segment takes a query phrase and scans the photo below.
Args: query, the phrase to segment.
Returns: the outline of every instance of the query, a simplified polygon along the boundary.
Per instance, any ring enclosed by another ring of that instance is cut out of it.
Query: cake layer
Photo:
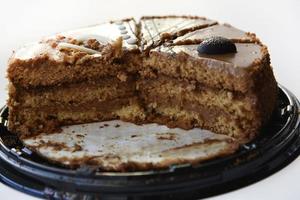
[[[136,25],[134,19],[126,19],[118,21],[110,22],[66,32],[60,33],[56,36],[47,38],[38,43],[32,43],[20,49],[12,55],[9,61],[7,73],[9,80],[16,85],[24,87],[41,86],[55,85],[59,84],[76,82],[89,79],[93,79],[106,76],[116,76],[120,71],[131,72],[137,71],[136,63],[140,64],[140,58],[138,44]]]
[[[127,121],[138,122],[144,120],[145,114],[143,110],[140,106],[138,101],[136,97],[128,97],[128,98],[98,102],[94,101],[93,103],[89,102],[76,106],[70,106],[62,108],[53,106],[34,108],[19,108],[19,110],[13,110],[17,108],[12,107],[12,113],[9,117],[9,129],[16,133],[20,133],[20,137],[25,137],[29,135],[37,134],[41,132],[45,132],[47,133],[55,131],[61,126],[63,125],[101,121],[116,119],[121,119]]]
[[[134,76],[124,76],[122,81],[115,77],[105,77],[105,78],[93,81],[88,81],[76,83],[62,85],[55,87],[43,87],[27,89],[19,88],[16,89],[17,97],[13,100],[20,106],[24,108],[35,108],[47,106],[54,107],[66,107],[79,105],[83,104],[87,102],[99,102],[118,99],[123,98],[134,96],[135,90],[135,80]]]
[[[269,55],[266,47],[258,44],[246,44],[236,43],[237,53],[231,53],[216,55],[199,54],[197,50],[198,45],[186,45],[166,46],[162,46],[150,51],[150,55],[149,58],[145,59],[142,74],[143,76],[148,77],[154,76],[157,74],[162,74],[178,78],[183,78],[199,82],[213,88],[223,88],[235,91],[239,91],[244,93],[248,91],[253,90],[256,85],[259,78],[265,78],[260,75],[265,73],[263,71],[273,71],[270,67]],[[272,73],[267,73],[272,75]]]
[[[155,79],[147,79],[139,81],[138,82],[137,86],[139,89],[141,97],[145,102],[150,103],[163,102],[175,104],[184,107],[191,107],[191,105],[198,105],[208,107],[216,107],[231,115],[236,118],[240,118],[251,119],[258,117],[256,112],[257,110],[258,99],[256,95],[252,93],[245,94],[224,89],[210,88],[192,81],[182,80],[165,76],[159,76]]]
[[[196,127],[200,127],[206,129],[211,130],[216,133],[223,134],[230,136],[236,139],[241,144],[248,142],[256,136],[257,132],[257,127],[254,127],[252,123],[248,121],[243,120],[235,119],[220,110],[216,109],[212,109],[205,107],[199,107],[196,109],[192,108],[187,109],[170,103],[165,103],[161,102],[156,104],[152,112],[153,117],[149,115],[147,120],[160,124],[165,124],[169,127],[179,127],[185,129],[190,129]]]
[[[182,101],[175,99],[162,97],[159,99],[154,99],[150,98],[145,101],[145,108],[149,114],[148,119],[150,122],[154,122],[162,124],[165,124],[169,127],[179,127],[185,129],[191,129],[197,127],[212,130],[216,133],[228,135],[240,140],[240,142],[247,142],[252,139],[254,135],[258,133],[262,125],[259,114],[262,113],[252,113],[248,111],[249,115],[238,115],[228,113],[227,111],[219,107],[208,106],[202,105],[192,101],[184,101],[182,104]],[[223,128],[219,130],[221,124]],[[247,114],[247,112],[242,113]]]
[[[134,65],[139,62],[139,56],[135,53],[128,53],[129,55],[124,58],[112,59],[109,63],[101,57],[94,54],[90,55],[86,53],[75,50],[68,58],[64,55],[60,55],[59,61],[47,51],[43,54],[32,59],[27,60],[23,60],[15,57],[10,60],[8,71],[8,77],[12,83],[18,86],[26,88],[42,86],[57,85],[82,81],[87,80],[93,80],[109,76],[117,76],[121,73],[134,72],[138,69]],[[38,44],[41,45],[50,45],[48,44]],[[69,61],[66,59],[72,59]],[[58,53],[62,54],[62,52]]]
[[[161,123],[165,123],[169,126],[175,126],[187,129],[195,127],[207,128],[221,134],[227,134],[239,139],[242,142],[248,142],[256,135],[269,119],[276,103],[276,95],[277,87],[274,83],[273,75],[267,74],[272,72],[267,70],[262,76],[255,89],[246,93],[237,92],[224,89],[211,88],[197,82],[188,80],[169,77],[160,75],[155,78],[139,80],[137,86],[139,90],[139,94],[142,100],[147,113],[152,113],[150,121],[158,122],[163,119]],[[224,123],[221,129],[213,127],[219,127]]]
[[[140,96],[147,112],[152,114],[148,121],[154,120],[154,122],[166,124],[169,126],[190,129],[196,127],[207,128],[221,134],[226,134],[238,138],[242,142],[248,141],[258,132],[262,125],[263,118],[269,117],[265,115],[271,111],[265,113],[261,110],[260,97],[258,94],[244,94],[237,92],[221,89],[210,88],[196,83],[185,80],[180,80],[164,76],[159,76],[158,78],[139,81],[137,84],[140,92]]]
[[[9,109],[11,113],[9,116],[10,123],[9,128],[18,134],[27,135],[40,132],[50,132],[56,130],[61,125],[72,122],[72,116],[70,119],[61,117],[65,111],[67,113],[77,112],[78,114],[73,117],[80,116],[82,117],[74,119],[73,123],[82,123],[92,121],[96,121],[98,115],[100,120],[104,120],[113,119],[120,116],[110,113],[116,110],[120,110],[122,107],[131,105],[132,99],[137,102],[135,95],[135,77],[122,74],[118,77],[106,77],[102,79],[69,84],[63,84],[55,87],[49,86],[43,86],[26,89],[19,86],[15,87],[12,83],[9,88],[10,98],[8,102]],[[90,115],[79,115],[79,112],[84,113],[88,111]],[[93,111],[95,115],[91,115]]]

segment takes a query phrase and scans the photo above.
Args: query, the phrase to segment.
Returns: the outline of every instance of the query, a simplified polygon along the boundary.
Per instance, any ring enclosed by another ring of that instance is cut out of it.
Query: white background
[[[44,36],[78,27],[94,24],[110,19],[114,19],[131,16],[138,17],[142,15],[159,15],[172,14],[201,15],[224,22],[227,22],[243,30],[248,31],[255,32],[258,36],[269,48],[272,63],[275,75],[279,83],[283,84],[298,97],[300,97],[300,83],[299,79],[300,71],[300,1],[294,0],[274,1],[251,0],[253,1],[228,0],[224,1],[210,0],[140,0],[124,1],[110,0],[100,1],[92,0],[70,1],[55,0],[49,1],[28,0],[24,1],[20,0],[8,0],[6,1],[1,1],[0,12],[0,105],[4,105],[7,97],[5,88],[7,84],[5,77],[7,61],[13,50],[27,43],[38,40]],[[236,191],[213,198],[214,199],[288,199],[300,199],[300,188],[299,184],[300,176],[300,157],[297,160],[276,174],[260,182]],[[15,191],[5,186],[0,183],[0,200],[13,199],[32,200],[33,198]]]

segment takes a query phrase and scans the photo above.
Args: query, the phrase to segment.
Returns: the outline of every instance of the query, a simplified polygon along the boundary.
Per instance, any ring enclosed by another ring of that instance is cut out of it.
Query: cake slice
[[[96,79],[107,75],[114,76],[121,71],[136,70],[135,65],[139,50],[137,46],[138,42],[136,37],[137,31],[135,28],[135,23],[133,19],[126,19],[122,21],[105,23],[60,34],[47,38],[37,43],[27,45],[15,52],[10,59],[7,74],[12,83],[25,87],[31,87],[56,85],[60,85],[64,83],[69,83],[76,82],[88,79]],[[126,61],[126,65],[119,64]]]
[[[8,106],[9,110],[9,130],[18,133],[23,137],[41,132],[54,132],[62,125],[106,120],[120,118],[125,120],[141,121],[144,117],[135,94],[135,83],[137,68],[136,64],[140,58],[137,43],[135,23],[132,18],[119,21],[106,23],[60,34],[45,39],[38,43],[31,44],[17,51],[9,60],[8,77],[10,81]]]
[[[186,34],[157,47],[149,51],[149,56],[144,61],[143,67],[140,73],[143,78],[138,81],[139,90],[141,91],[141,97],[148,113],[155,122],[188,129],[195,127],[200,127],[212,130],[217,133],[225,134],[234,137],[241,143],[247,142],[254,138],[258,133],[261,128],[269,119],[276,102],[277,88],[270,63],[269,54],[266,47],[258,40],[254,34],[247,33],[237,29],[229,25],[223,25],[217,24],[212,26],[201,28]],[[236,52],[214,53],[199,53],[199,45],[213,37],[224,38],[236,48]]]

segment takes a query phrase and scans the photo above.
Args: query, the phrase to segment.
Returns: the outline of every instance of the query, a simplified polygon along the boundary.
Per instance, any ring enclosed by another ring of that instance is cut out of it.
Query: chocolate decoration
[[[120,25],[124,24],[123,23],[123,21],[116,21],[115,24]]]
[[[217,36],[213,36],[215,37],[210,37],[202,41],[197,48],[198,53],[201,54],[221,54],[232,53],[236,53],[237,51],[236,45],[230,40],[226,38]]]
[[[124,35],[122,36],[124,40],[126,40],[130,38],[130,36],[128,35]]]
[[[127,40],[126,40],[128,44],[133,45],[137,43],[137,39],[135,38],[131,38]]]
[[[126,30],[121,30],[120,33],[123,34],[127,34],[129,32]]]
[[[123,25],[121,25],[117,28],[119,28],[119,30],[125,30],[127,28]]]
[[[163,40],[177,37],[183,35],[188,32],[217,24],[216,20],[211,20],[203,17],[199,17],[177,16],[169,16],[163,17],[150,16],[146,17],[142,17],[140,23],[141,29],[140,31],[142,36],[141,41],[143,51],[144,50],[152,48],[158,46],[163,43]]]

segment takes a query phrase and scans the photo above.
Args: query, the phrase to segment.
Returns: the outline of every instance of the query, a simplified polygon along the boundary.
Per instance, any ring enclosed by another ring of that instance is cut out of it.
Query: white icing
[[[104,45],[109,43],[113,42],[110,38],[98,35],[89,34],[85,34],[84,33],[80,34],[74,37],[76,40],[84,42],[82,41],[86,41],[90,39],[96,39],[99,43]]]
[[[101,43],[107,43],[115,41],[115,40],[121,36],[118,26],[110,23],[104,23],[106,24],[95,25],[95,26],[83,28],[75,30],[62,33],[60,34],[66,36],[67,36],[80,40],[96,39]]]
[[[74,49],[85,52],[89,54],[100,54],[100,52],[92,49],[81,46],[68,43],[66,43],[62,42],[58,44],[58,48],[61,49]]]
[[[112,43],[122,36],[121,32],[118,27],[119,25],[112,23],[106,23],[87,27],[61,33],[57,34],[64,36],[73,38],[79,41],[86,41],[89,39],[96,39],[100,43],[104,45],[108,43]],[[52,48],[49,44],[45,43],[34,43],[25,46],[19,49],[15,52],[14,57],[20,59],[28,59],[33,58],[39,55],[46,54],[50,55],[52,59],[57,60],[62,58],[61,53],[58,49]],[[59,46],[63,48],[72,48],[80,50],[92,54],[100,54],[97,51],[78,46],[74,46],[66,43],[60,43]],[[136,36],[130,30],[129,23],[134,28],[135,26],[133,21],[127,22],[122,22],[124,27],[126,27],[127,34],[130,36],[131,41],[137,41]],[[137,46],[132,42],[128,43],[123,40],[123,45],[129,48],[136,48]],[[56,36],[51,36],[46,38],[45,37],[45,42],[48,39],[54,39],[55,41]]]
[[[106,23],[92,26],[79,29],[71,31],[60,33],[60,35],[61,35],[74,38],[78,40],[85,41],[89,39],[95,39],[101,43],[102,44],[112,43],[122,36],[122,33],[125,33],[125,29],[128,36],[125,37],[129,38],[129,37],[134,39],[137,41],[136,37],[132,32],[129,26],[129,24],[130,23],[133,29],[134,27],[133,21],[128,23],[124,23],[121,26],[113,23]],[[124,40],[123,44],[129,48],[133,48],[133,44],[127,46],[127,44]],[[119,27],[124,27],[121,31]]]
[[[19,49],[15,52],[14,57],[15,58],[23,60],[29,59],[37,56],[46,55],[46,54],[50,56],[51,56],[52,59],[57,60],[61,59],[61,53],[56,49],[52,48],[49,44],[45,43],[30,43],[32,44],[28,44],[23,47]]]

